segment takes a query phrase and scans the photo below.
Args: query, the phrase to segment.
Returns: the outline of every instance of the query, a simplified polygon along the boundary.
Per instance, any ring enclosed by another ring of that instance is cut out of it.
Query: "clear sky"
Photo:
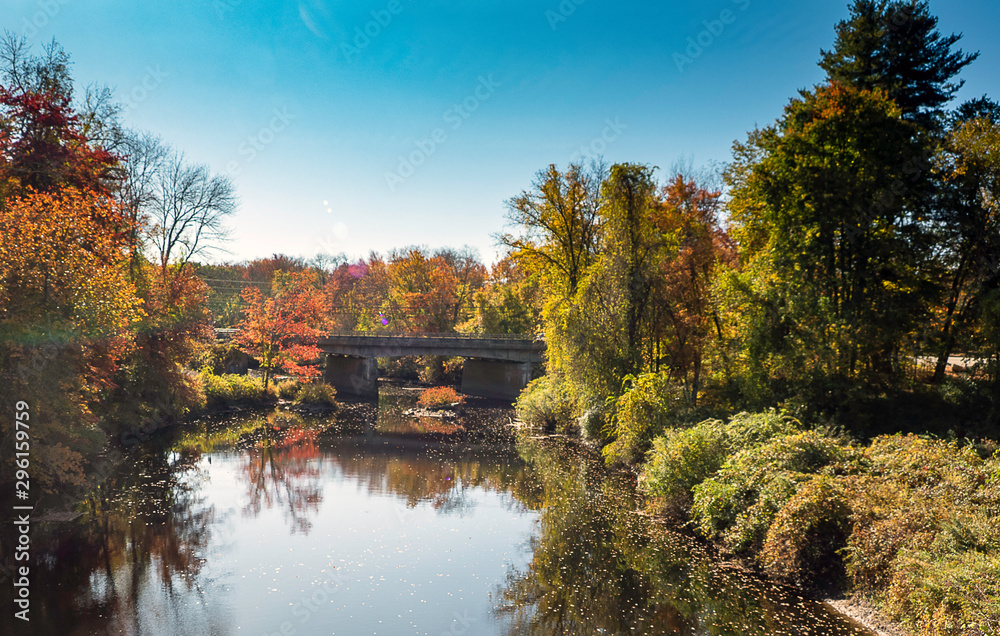
[[[233,176],[241,199],[227,258],[236,260],[279,253],[310,257],[320,252],[358,256],[408,245],[475,247],[486,262],[496,259],[491,235],[504,229],[504,201],[530,186],[535,173],[552,162],[562,167],[582,154],[659,166],[659,177],[679,160],[705,166],[728,161],[732,142],[757,125],[771,124],[796,91],[822,81],[818,52],[833,45],[835,23],[847,16],[847,0],[784,3],[776,0],[714,0],[703,2],[616,0],[2,0],[0,24],[40,46],[54,37],[71,55],[78,84],[109,84],[126,107],[125,124],[158,134],[192,160]],[[1000,9],[995,0],[936,1],[930,5],[943,33],[963,32],[962,48],[982,55],[966,72],[962,100],[987,94],[1000,100]]]

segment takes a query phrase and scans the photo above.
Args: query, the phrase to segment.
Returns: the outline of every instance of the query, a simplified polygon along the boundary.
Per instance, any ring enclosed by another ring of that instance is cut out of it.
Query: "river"
[[[870,634],[826,606],[754,576],[684,534],[658,525],[642,514],[630,476],[605,472],[597,455],[567,440],[513,431],[511,408],[473,400],[455,420],[411,415],[417,391],[385,383],[378,404],[348,404],[329,416],[303,416],[284,411],[209,417],[162,436],[128,458],[71,522],[36,523],[32,531],[30,623],[15,619],[10,581],[0,587],[0,634],[78,635],[378,635],[677,634],[733,636],[796,634],[852,636]]]

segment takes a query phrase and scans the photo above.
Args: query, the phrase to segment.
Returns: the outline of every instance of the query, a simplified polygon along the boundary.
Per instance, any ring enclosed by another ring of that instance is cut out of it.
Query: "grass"
[[[265,388],[263,380],[259,378],[252,378],[248,376],[231,374],[216,375],[207,367],[199,371],[199,377],[205,396],[207,409],[212,410],[236,406],[264,406],[272,404],[277,400],[277,392],[273,384]]]
[[[323,383],[311,383],[309,384],[302,384],[295,395],[294,402],[298,404],[336,406],[336,390],[333,386]]]

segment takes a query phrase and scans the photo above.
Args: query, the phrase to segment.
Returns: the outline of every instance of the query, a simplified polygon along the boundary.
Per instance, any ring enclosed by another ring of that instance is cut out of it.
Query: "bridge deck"
[[[395,357],[411,355],[444,355],[519,362],[541,362],[545,351],[545,342],[530,337],[505,335],[439,334],[359,335],[360,334],[331,334],[319,339],[317,344],[325,353],[361,357]]]

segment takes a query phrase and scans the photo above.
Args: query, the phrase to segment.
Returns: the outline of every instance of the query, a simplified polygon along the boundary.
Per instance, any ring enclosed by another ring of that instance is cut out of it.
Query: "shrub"
[[[592,440],[603,440],[602,432],[605,428],[607,424],[609,407],[605,404],[600,403],[597,403],[587,408],[578,416],[576,424],[582,435],[586,438]]]
[[[298,380],[292,379],[288,379],[275,384],[277,396],[283,399],[291,400],[295,398],[299,391],[302,385]]]
[[[654,499],[658,508],[670,516],[681,518],[686,517],[691,503],[691,490],[718,470],[726,460],[729,450],[725,426],[719,420],[706,420],[691,428],[671,430],[654,440],[648,463],[644,466],[640,481],[641,489]]]
[[[964,515],[976,512],[977,504],[985,507],[979,514],[988,514],[991,499],[987,465],[970,447],[960,447],[953,442],[927,439],[913,435],[877,437],[863,453],[867,474],[860,476],[852,483],[852,502],[855,527],[846,549],[848,574],[856,588],[877,592],[890,586],[898,554],[904,551],[925,551],[942,542],[963,543],[957,530]]]
[[[550,430],[567,431],[574,423],[575,405],[562,381],[556,375],[545,375],[531,382],[522,392],[518,398],[515,406],[518,417],[522,422],[530,426]]]
[[[464,397],[460,395],[451,387],[432,387],[422,392],[418,399],[418,405],[430,408],[437,407],[441,407],[464,402]]]
[[[625,382],[629,386],[616,401],[607,436],[613,441],[602,450],[607,461],[632,463],[641,459],[649,449],[653,439],[667,428],[672,412],[676,410],[682,401],[680,390],[671,384],[667,375],[651,373],[626,377]]]
[[[730,455],[736,452],[755,448],[777,436],[790,435],[799,431],[798,421],[771,410],[759,414],[739,413],[725,424],[718,420],[706,420],[688,429],[671,429],[655,440],[642,476],[642,484],[646,493],[654,498],[656,506],[670,516],[685,517],[692,501],[691,489],[719,470]]]
[[[925,552],[907,552],[901,554],[900,563],[887,594],[887,610],[911,628],[919,629],[922,634],[945,635],[959,634],[973,636],[990,636],[1000,633],[1000,558],[996,553],[987,554],[977,551],[966,551],[941,558]]]
[[[231,374],[216,375],[207,367],[203,367],[199,374],[200,381],[204,391],[206,407],[210,409],[221,408],[238,404],[242,405],[257,406],[272,402],[278,397],[274,385],[270,385],[265,391],[263,379]]]
[[[831,587],[842,582],[844,575],[843,561],[838,552],[845,545],[851,529],[851,509],[842,485],[833,476],[817,475],[801,485],[787,503],[781,508],[767,532],[761,555],[761,562],[769,575],[792,583],[810,586],[819,582]]]
[[[775,516],[796,492],[800,483],[810,480],[812,474],[835,462],[843,462],[848,458],[849,450],[832,438],[812,431],[798,434],[777,437],[759,447],[742,450],[728,459],[716,475],[693,487],[692,517],[700,531],[707,537],[720,540],[727,549],[737,553],[743,552],[758,553],[762,547],[767,532]]]
[[[331,385],[324,383],[311,383],[307,384],[302,384],[295,396],[294,401],[299,404],[327,405],[336,406],[336,389]]]
[[[223,377],[213,374],[210,369],[203,368],[199,374],[206,400],[206,404],[207,408],[216,408],[230,405],[233,401],[233,394],[230,384]]]
[[[776,437],[790,435],[801,432],[801,426],[797,420],[778,412],[774,408],[770,410],[758,413],[741,412],[733,416],[726,425],[725,429],[729,445],[733,452],[754,448]]]

